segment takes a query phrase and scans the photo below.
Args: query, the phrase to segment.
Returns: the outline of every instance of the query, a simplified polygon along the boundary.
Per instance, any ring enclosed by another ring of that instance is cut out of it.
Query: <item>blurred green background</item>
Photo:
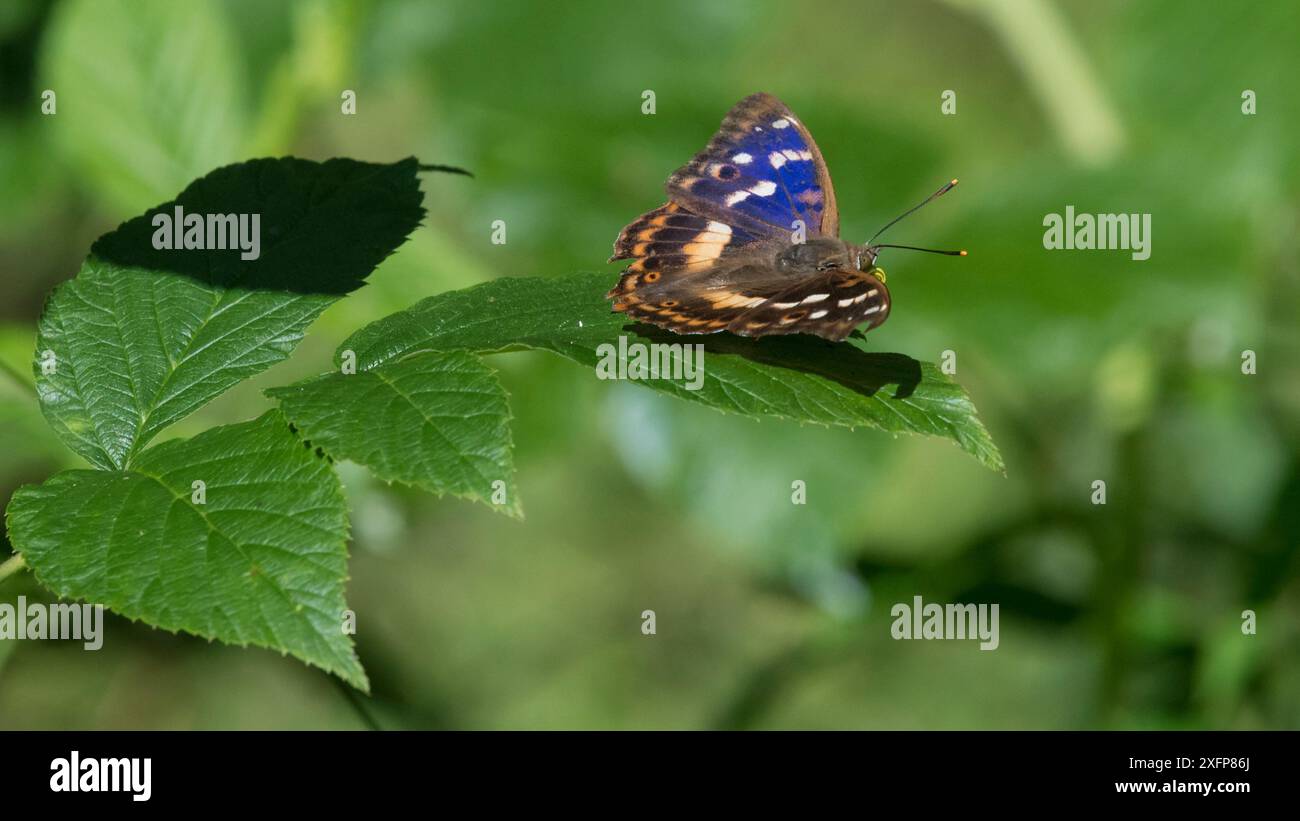
[[[512,397],[524,524],[468,503],[376,485],[361,468],[341,466],[354,516],[349,601],[358,614],[357,649],[375,690],[359,707],[385,727],[470,728],[1300,728],[1300,309],[1299,18],[1295,3],[1073,2],[574,2],[69,2],[0,3],[0,497],[78,462],[45,427],[29,386],[35,322],[48,289],[74,274],[92,239],[219,165],[266,154],[390,161],[409,155],[473,169],[476,179],[426,175],[427,224],[359,292],[330,309],[292,359],[206,407],[168,435],[253,417],[268,405],[259,390],[327,369],[332,349],[351,329],[431,294],[497,277],[599,271],[621,226],[660,202],[665,176],[702,147],[730,105],[755,90],[777,93],[810,126],[834,174],[845,236],[856,241],[954,175],[960,188],[891,231],[890,241],[971,249],[966,261],[897,252],[885,259],[895,310],[871,345],[935,362],[946,348],[1007,460],[1006,477],[989,472],[947,442],[725,417],[536,353],[492,357]],[[0,642],[0,728],[341,728],[365,726],[357,704],[325,675],[271,652],[223,647],[110,618],[102,651],[86,654],[76,642]],[[910,599],[1001,604],[1001,647],[982,653],[973,642],[892,641],[889,606]],[[1069,205],[1081,212],[1152,213],[1152,253],[1044,251],[1042,218]],[[2,583],[0,600],[47,596],[23,573]],[[656,610],[658,635],[641,635],[641,610]],[[1242,610],[1258,612],[1258,635],[1241,634]],[[340,114],[342,90],[357,91],[357,115]],[[807,482],[808,504],[789,504],[793,480]],[[508,222],[508,244],[490,244],[494,219]],[[40,114],[42,90],[57,92],[57,115]],[[1258,374],[1242,375],[1242,350],[1257,352]],[[1095,479],[1107,481],[1107,505],[1090,504]],[[1256,92],[1258,114],[1242,115],[1242,90]],[[957,114],[940,113],[941,93],[956,92]],[[644,90],[656,92],[656,114],[640,113]]]

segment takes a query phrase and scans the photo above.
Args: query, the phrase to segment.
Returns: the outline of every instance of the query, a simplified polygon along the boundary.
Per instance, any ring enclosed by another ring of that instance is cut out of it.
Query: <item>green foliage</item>
[[[338,478],[326,460],[304,446],[274,409],[253,421],[214,428],[188,440],[170,440],[143,452],[127,470],[75,470],[60,472],[41,485],[19,488],[6,511],[12,541],[42,583],[60,595],[99,603],[124,616],[160,627],[239,645],[249,644],[281,650],[335,674],[363,690],[369,686],[343,627],[348,534],[347,511]],[[195,503],[195,482],[203,482],[201,503]]]
[[[475,356],[463,351],[416,353],[355,374],[332,373],[291,386],[268,390],[268,395],[280,401],[284,412],[311,442],[337,458],[345,458],[366,466],[378,478],[410,484],[428,491],[492,502],[493,484],[500,481],[506,495],[505,510],[519,516],[521,510],[515,485],[509,409],[506,395],[495,374]]]
[[[291,159],[255,161],[219,169],[189,186],[178,198],[128,222],[96,242],[77,277],[59,288],[48,302],[39,327],[35,368],[43,412],[70,447],[101,469],[123,469],[154,435],[246,378],[289,356],[312,321],[341,294],[358,287],[371,270],[401,243],[422,217],[413,159],[387,167],[338,159],[324,164]],[[176,206],[188,214],[261,214],[261,255],[246,262],[231,250],[157,250],[151,243],[154,214],[173,214]]]
[[[287,357],[312,321],[332,299],[328,297],[214,288],[169,272],[122,266],[92,257],[85,262],[77,278],[57,290],[42,317],[36,350],[53,353],[54,371],[44,375],[37,361],[37,385],[45,416],[70,446],[100,469],[121,469],[161,430],[195,410],[236,383]]]
[[[384,166],[341,160],[317,163],[285,158],[224,167],[196,181],[177,197],[98,239],[77,277],[54,292],[40,321],[34,370],[42,411],[64,442],[99,469],[65,471],[16,493],[6,515],[11,539],[41,582],[61,596],[87,599],[156,626],[232,643],[280,649],[365,689],[367,681],[343,627],[347,516],[338,481],[325,458],[355,460],[383,480],[487,502],[514,516],[522,516],[514,475],[508,400],[495,374],[474,353],[542,347],[592,366],[601,345],[616,342],[625,322],[602,299],[608,276],[590,275],[552,280],[509,279],[435,297],[364,328],[339,351],[339,371],[266,392],[283,405],[256,420],[145,448],[157,434],[245,379],[288,357],[314,319],[336,299],[360,286],[372,269],[405,240],[422,215],[414,159]],[[674,381],[650,382],[677,396],[746,415],[949,436],[990,467],[1001,468],[1001,460],[963,391],[931,367],[900,356],[814,340],[714,340],[700,392]],[[259,214],[260,255],[244,260],[237,250],[155,248],[156,214]]]
[[[401,244],[423,215],[414,159],[385,166],[338,159],[323,163],[283,159],[258,160],[217,170],[189,186],[178,198],[128,222],[97,241],[77,277],[54,292],[41,319],[34,370],[42,411],[61,439],[100,470],[61,472],[41,486],[20,488],[6,513],[11,540],[41,581],[59,594],[102,603],[124,616],[234,644],[253,644],[286,651],[364,688],[367,682],[342,627],[348,522],[338,480],[320,452],[300,441],[277,411],[252,422],[216,428],[193,439],[144,448],[153,437],[237,383],[287,357],[322,310],[365,280],[374,267]],[[160,250],[152,247],[152,216],[178,207],[191,214],[259,214],[262,231],[260,257],[241,261],[238,250]]]
[[[358,368],[371,369],[424,349],[467,349],[485,353],[524,349],[545,349],[592,368],[603,357],[628,359],[626,347],[618,347],[619,336],[626,333],[631,343],[701,344],[705,349],[702,384],[691,390],[687,378],[640,380],[636,383],[721,410],[755,418],[765,417],[847,428],[866,426],[894,433],[927,434],[949,438],[988,467],[1001,471],[1004,463],[965,392],[933,365],[900,354],[867,352],[865,343],[832,344],[810,337],[787,337],[750,340],[729,335],[679,336],[643,327],[630,328],[626,316],[611,312],[603,295],[611,283],[608,274],[588,274],[558,279],[504,279],[426,299],[413,307],[373,323],[344,342],[335,358],[347,351],[355,352]]]
[[[250,156],[427,156],[475,169],[477,180],[445,179],[421,229],[356,292],[326,310],[288,362],[240,384],[158,436],[187,435],[264,412],[263,389],[312,376],[353,330],[434,294],[499,277],[593,270],[626,220],[660,203],[663,178],[703,145],[729,103],[760,88],[782,96],[811,129],[832,170],[845,237],[859,240],[952,175],[962,187],[890,231],[890,241],[971,249],[962,262],[902,252],[885,260],[895,312],[866,345],[933,361],[950,347],[1009,468],[1004,477],[934,439],[739,418],[629,384],[609,385],[559,357],[529,352],[487,359],[508,391],[528,525],[373,480],[364,467],[340,464],[352,514],[349,605],[361,615],[357,642],[386,724],[410,727],[1300,728],[1300,280],[1295,243],[1300,97],[1292,92],[1300,19],[1291,3],[1195,4],[1171,0],[1036,3],[1044,14],[990,13],[1000,0],[906,3],[830,1],[817,9],[781,2],[610,4],[339,2],[30,0],[0,4],[0,488],[0,495],[80,462],[45,422],[29,390],[32,343],[44,293],[78,269],[87,241],[220,165]],[[354,727],[347,703],[303,665],[117,623],[93,659],[53,643],[0,642],[0,727]],[[1003,644],[991,654],[950,642],[894,642],[886,633],[889,605],[920,592],[929,600],[1002,602]],[[1043,250],[1041,218],[1072,203],[1078,210],[1153,213],[1154,255]],[[1122,138],[1109,161],[1087,151],[1100,109]],[[660,635],[642,637],[627,610],[643,602],[660,612]],[[21,572],[0,583],[0,597],[52,595]],[[788,505],[789,478],[807,479],[808,505]],[[339,115],[341,89],[358,91],[358,116]],[[489,245],[488,225],[508,221],[509,244]],[[1258,611],[1258,635],[1242,635],[1240,612]],[[1258,352],[1259,374],[1241,374],[1240,352]],[[1108,505],[1089,503],[1094,480],[1108,481]],[[939,112],[941,90],[956,90],[957,115]],[[44,89],[58,91],[58,115],[40,113]],[[1258,93],[1258,115],[1241,114],[1242,90]],[[641,114],[643,89],[657,93],[656,114]],[[781,49],[795,31],[818,48]],[[1101,105],[1072,105],[1081,86]]]

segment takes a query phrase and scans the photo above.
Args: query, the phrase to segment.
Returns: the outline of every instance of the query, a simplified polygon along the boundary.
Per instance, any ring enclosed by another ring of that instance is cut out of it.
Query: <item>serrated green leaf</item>
[[[592,368],[602,356],[601,345],[612,345],[614,355],[625,360],[617,339],[625,334],[630,342],[704,345],[703,380],[698,390],[690,390],[685,379],[637,380],[640,384],[722,410],[753,417],[774,417],[838,427],[868,426],[887,431],[947,437],[991,469],[1003,470],[1002,458],[964,390],[934,366],[897,353],[872,353],[855,343],[833,345],[821,339],[802,336],[747,339],[725,334],[682,337],[628,322],[624,315],[612,313],[603,295],[613,280],[606,274],[587,274],[553,279],[507,278],[430,298],[361,329],[341,345],[338,352],[354,351],[359,370],[366,370],[422,350],[464,349],[486,353],[530,348],[553,351]]]
[[[518,517],[521,512],[515,485],[508,399],[493,370],[472,354],[462,351],[443,352],[431,351],[411,355],[362,372],[329,374],[294,385],[268,390],[267,395],[280,401],[282,410],[310,442],[336,458],[345,458],[367,466],[378,478],[406,483],[430,491],[483,501]],[[505,504],[495,505],[494,483],[504,482]]]
[[[35,372],[43,413],[67,444],[98,467],[122,470],[152,437],[240,381],[288,357],[314,319],[339,296],[359,286],[375,267],[401,244],[423,215],[414,158],[386,166],[338,159],[322,163],[288,158],[252,161],[219,169],[191,184],[178,198],[126,223],[97,241],[77,277],[61,286],[49,300],[39,326]],[[154,214],[172,214],[177,206],[186,214],[261,214],[261,256],[243,261],[238,250],[158,250],[152,244]]]
[[[342,488],[331,466],[295,436],[278,410],[252,421],[214,428],[188,440],[170,440],[144,452],[128,471],[75,470],[60,472],[40,486],[23,486],[14,495],[6,513],[10,539],[42,584],[62,596],[102,604],[118,614],[156,626],[235,644],[275,648],[336,674],[363,690],[369,685],[343,626],[348,524]],[[203,481],[204,504],[194,503],[195,481]]]

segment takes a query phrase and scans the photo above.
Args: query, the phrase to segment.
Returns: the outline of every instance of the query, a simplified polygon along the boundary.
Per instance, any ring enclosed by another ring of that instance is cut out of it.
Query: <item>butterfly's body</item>
[[[812,276],[821,271],[836,270],[871,270],[875,256],[869,249],[836,239],[821,238],[813,240],[791,244],[780,250],[775,257],[774,265],[780,271],[798,279]],[[863,268],[864,262],[869,267]]]
[[[620,233],[611,259],[634,259],[607,297],[613,300],[613,310],[678,333],[713,333],[725,330],[748,336],[809,332],[839,342],[865,321],[873,329],[887,318],[891,302],[882,271],[875,267],[876,246],[851,244],[840,239],[834,192],[826,165],[810,134],[784,104],[769,94],[754,94],[734,106],[705,150],[671,176],[666,186],[670,202],[641,216]]]

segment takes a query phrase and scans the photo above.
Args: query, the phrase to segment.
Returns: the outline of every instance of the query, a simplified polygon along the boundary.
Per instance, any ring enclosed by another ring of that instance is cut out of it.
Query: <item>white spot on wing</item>
[[[826,294],[814,294],[807,297],[801,301],[805,304],[819,302],[828,298],[829,294]]]
[[[727,224],[715,221],[710,221],[707,230],[710,232],[730,236],[732,232],[732,228]]]
[[[789,120],[783,118],[775,120],[771,123],[772,127],[778,129],[782,129],[786,128],[790,125]]]
[[[745,200],[750,196],[750,192],[747,190],[741,190],[733,193],[726,198],[726,204],[729,206],[733,206]]]
[[[827,315],[830,311],[824,309],[813,312],[808,318],[815,320]]]
[[[786,163],[787,157],[781,152],[774,152],[769,155],[769,162],[774,169],[779,169]]]
[[[756,195],[766,197],[771,195],[775,192],[777,187],[775,183],[771,181],[763,181],[754,185],[748,191]]]
[[[875,305],[868,309],[863,312],[863,317],[879,311],[882,307],[878,305]]]
[[[772,307],[783,310],[797,306],[800,303],[796,302],[789,302],[787,303],[773,303]]]
[[[752,162],[753,157],[748,153],[743,152],[734,155],[732,158],[733,162],[744,165]]]

